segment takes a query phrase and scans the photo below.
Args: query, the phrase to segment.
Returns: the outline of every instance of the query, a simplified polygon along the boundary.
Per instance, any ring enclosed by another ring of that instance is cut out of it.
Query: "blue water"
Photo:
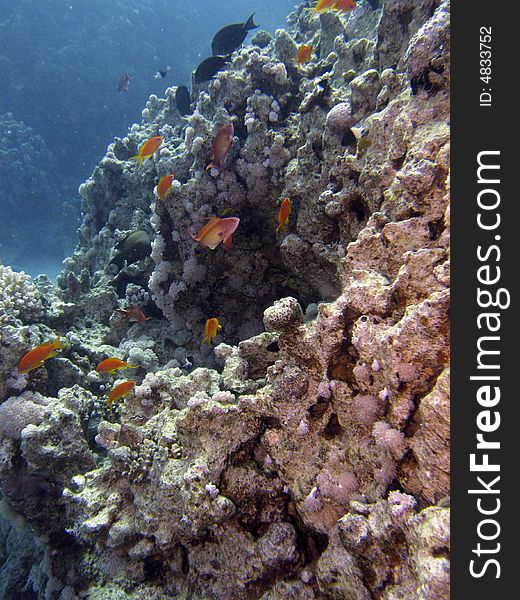
[[[141,112],[150,94],[161,96],[169,85],[190,84],[192,70],[211,53],[211,38],[223,25],[244,21],[253,11],[259,28],[271,31],[284,26],[286,17],[294,7],[296,0],[188,0],[0,0],[0,262],[35,275],[42,272],[54,277],[60,268],[62,260],[73,252],[76,241],[76,230],[80,223],[81,200],[76,188],[89,176],[114,136],[124,136],[131,125],[141,120]],[[133,76],[127,93],[117,93],[117,80],[126,69]],[[170,66],[166,79],[153,79],[157,70]]]

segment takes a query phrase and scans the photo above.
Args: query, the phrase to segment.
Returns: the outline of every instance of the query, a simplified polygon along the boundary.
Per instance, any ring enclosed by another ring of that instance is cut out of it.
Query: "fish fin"
[[[225,239],[223,244],[225,249],[228,250],[230,250],[232,246],[232,235],[231,235],[226,238]]]
[[[52,342],[52,346],[56,349],[60,349],[65,348],[68,346],[62,342],[59,336],[57,336]]]
[[[28,367],[22,370],[19,369],[19,372],[22,373],[27,373],[42,366],[44,363],[43,359],[42,361],[37,362],[36,364],[30,367]]]
[[[246,30],[250,30],[253,29],[258,28],[258,25],[255,24],[253,18],[255,13],[253,13],[244,24],[243,28]]]

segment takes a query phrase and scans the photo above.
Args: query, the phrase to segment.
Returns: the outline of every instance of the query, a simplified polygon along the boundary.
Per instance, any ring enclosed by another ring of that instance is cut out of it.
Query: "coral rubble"
[[[194,114],[181,118],[175,104],[175,87],[162,98],[151,96],[140,123],[114,142],[81,190],[85,214],[78,247],[53,287],[43,279],[33,283],[0,266],[2,315],[0,434],[0,479],[3,508],[35,534],[34,567],[24,582],[44,598],[171,598],[218,599],[335,598],[347,599],[448,598],[449,589],[449,2],[389,0],[383,3],[360,1],[355,12],[315,14],[304,1],[274,38],[257,33],[213,80],[193,90]],[[209,217],[228,214],[241,218],[230,249],[200,247],[191,237]],[[110,355],[131,362],[138,386],[111,409],[105,400],[117,377],[95,372],[96,363]],[[20,377],[16,363],[25,350],[59,332],[68,346],[44,366]],[[213,136],[225,123],[233,123],[235,136],[221,169],[207,169]],[[155,135],[165,136],[160,150],[137,169],[133,157],[142,141]],[[217,316],[222,326],[215,349],[201,345],[205,319]],[[132,323],[119,320],[114,309],[136,304],[150,320]],[[285,232],[275,233],[279,202],[290,197],[293,209]],[[168,173],[176,174],[168,198],[158,201],[152,192],[158,178]],[[295,48],[305,42],[319,49],[309,64],[295,66]],[[137,231],[146,251],[121,254],[130,233]]]

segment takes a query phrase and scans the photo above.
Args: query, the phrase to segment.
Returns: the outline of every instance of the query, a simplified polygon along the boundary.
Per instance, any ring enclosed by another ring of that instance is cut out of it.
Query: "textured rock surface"
[[[164,98],[151,97],[138,124],[126,138],[116,139],[82,190],[85,215],[78,248],[59,277],[59,289],[37,281],[46,302],[36,324],[17,316],[2,328],[3,389],[0,480],[4,505],[31,528],[49,555],[40,560],[36,588],[63,600],[80,593],[89,598],[348,599],[447,598],[449,594],[449,25],[449,5],[390,0],[383,4],[362,2],[350,15],[313,14],[305,2],[289,17],[290,29],[234,53],[228,69],[196,91],[193,116],[179,118],[170,88]],[[241,217],[231,249],[205,250],[190,238],[210,215],[229,214]],[[95,364],[110,355],[132,362],[135,391],[109,409],[104,399],[118,377],[96,373]],[[67,349],[21,379],[15,368],[21,353],[58,333],[68,340]],[[151,256],[109,265],[117,242],[137,228],[151,237]],[[220,125],[234,123],[235,136],[221,173],[206,172],[212,138]],[[158,133],[166,138],[159,152],[137,170],[130,158],[143,140]],[[152,319],[141,324],[117,320],[113,309],[136,303]],[[223,326],[215,347],[201,346],[205,319],[216,315]],[[175,172],[173,189],[165,202],[154,200],[153,188],[159,175]],[[294,48],[309,41],[320,52],[305,66],[294,66]],[[278,204],[289,196],[293,209],[286,231],[276,234]]]

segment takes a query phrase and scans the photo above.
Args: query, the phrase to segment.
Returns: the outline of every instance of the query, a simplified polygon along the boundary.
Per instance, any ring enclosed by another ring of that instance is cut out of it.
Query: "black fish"
[[[225,63],[229,61],[231,54],[226,56],[212,56],[204,60],[197,68],[194,74],[194,82],[197,84],[208,80],[215,76],[217,72],[221,70]]]
[[[164,79],[168,73],[170,69],[169,65],[165,68],[159,69],[154,76],[155,79]]]
[[[192,113],[191,106],[191,99],[189,89],[185,86],[179,86],[176,91],[175,98],[176,105],[178,110],[181,115],[186,115]]]
[[[107,265],[116,264],[121,270],[123,267],[126,260],[126,264],[131,264],[144,258],[150,254],[151,250],[150,240],[147,233],[141,229],[136,231],[132,232],[126,236],[116,244],[114,256]]]
[[[248,31],[259,27],[253,22],[254,12],[245,23],[232,24],[224,27],[215,34],[212,41],[212,49],[213,55],[226,55],[231,53],[239,47],[244,41],[247,35]]]

